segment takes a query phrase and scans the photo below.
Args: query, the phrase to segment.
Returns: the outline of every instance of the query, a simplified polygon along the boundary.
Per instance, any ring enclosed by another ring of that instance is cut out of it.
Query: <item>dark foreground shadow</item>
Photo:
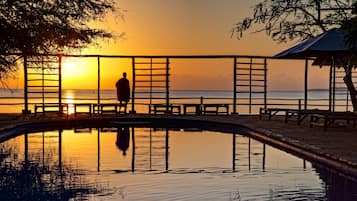
[[[353,178],[346,176],[342,176],[337,172],[331,171],[331,170],[321,166],[321,165],[316,164],[312,164],[319,176],[325,184],[326,196],[327,197],[329,201],[352,201],[357,200],[357,178]]]

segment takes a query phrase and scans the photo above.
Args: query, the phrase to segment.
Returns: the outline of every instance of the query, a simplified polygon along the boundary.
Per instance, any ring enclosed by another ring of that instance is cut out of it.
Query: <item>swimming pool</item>
[[[355,178],[342,176],[318,165],[297,157],[245,136],[234,133],[220,132],[218,128],[208,130],[200,128],[166,128],[129,125],[109,126],[111,127],[62,129],[21,134],[0,144],[0,194],[1,200],[160,200],[357,200],[357,186]]]

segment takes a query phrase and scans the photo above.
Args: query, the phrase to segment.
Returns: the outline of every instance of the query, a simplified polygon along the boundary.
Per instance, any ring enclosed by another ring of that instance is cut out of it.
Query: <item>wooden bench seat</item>
[[[312,114],[310,118],[310,127],[319,126],[323,127],[325,132],[329,126],[330,127],[336,123],[336,121],[345,121],[348,125],[351,121],[353,125],[354,128],[357,124],[357,113],[349,112],[328,112],[330,113],[318,114]]]
[[[98,113],[102,115],[107,114],[116,114],[114,115],[122,114],[126,114],[127,104],[113,103],[103,103],[99,104],[93,104],[93,109],[91,110],[95,113]]]
[[[188,114],[195,115],[201,115],[202,113],[202,105],[200,104],[183,104],[183,114],[186,115],[190,115]],[[191,109],[190,108],[194,110],[192,111],[188,110]]]
[[[170,105],[164,104],[149,104],[148,106],[149,110],[149,114],[151,114],[153,113],[154,115],[159,114],[175,114],[180,115],[181,113],[181,107],[180,105],[168,104]]]
[[[53,112],[60,114],[67,114],[68,117],[68,104],[66,103],[60,103],[62,104],[56,103],[45,103],[43,104],[35,104],[34,109],[35,116],[39,113],[55,113]]]
[[[296,117],[297,124],[300,125],[304,119],[306,119],[308,116],[316,114],[325,114],[331,112],[328,110],[324,110],[314,109],[304,110],[290,109],[285,111],[285,123],[288,123],[288,120],[294,117]]]
[[[270,121],[272,117],[277,115],[279,114],[284,115],[284,119],[285,123],[288,123],[289,119],[295,118],[296,121],[299,126],[302,122],[304,120],[311,115],[319,114],[323,115],[324,114],[330,113],[330,111],[328,110],[310,109],[306,110],[298,109],[278,108],[260,108],[259,117],[260,119],[264,119],[262,118],[267,116]]]
[[[259,113],[259,119],[263,119],[263,117],[268,117],[268,118],[270,121],[272,117],[277,115],[282,112],[282,113],[286,114],[286,110],[287,111],[292,109],[282,108],[260,108]]]
[[[218,115],[222,114],[227,115],[229,115],[229,104],[204,104],[202,105],[203,109],[203,114],[206,115],[213,114]],[[223,110],[223,111],[221,110],[222,108]]]
[[[74,106],[74,113],[75,117],[78,113],[88,113],[91,117],[92,115],[93,111],[92,113],[93,104],[91,103],[75,103]],[[79,112],[78,109],[79,108],[83,108],[87,109],[87,110],[83,112]]]

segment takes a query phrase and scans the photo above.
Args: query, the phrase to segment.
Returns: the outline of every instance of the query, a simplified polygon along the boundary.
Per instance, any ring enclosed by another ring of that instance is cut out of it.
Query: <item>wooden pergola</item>
[[[270,57],[258,56],[236,55],[167,55],[163,56],[151,55],[71,55],[58,54],[60,55],[38,55],[24,56],[24,113],[30,113],[29,104],[29,94],[38,94],[41,98],[41,103],[36,103],[44,105],[53,103],[46,103],[46,97],[51,94],[57,96],[58,100],[55,104],[62,105],[62,60],[64,57],[85,58],[97,58],[97,104],[101,104],[101,98],[100,93],[101,87],[100,83],[101,79],[101,59],[108,58],[131,59],[132,66],[132,106],[131,110],[135,112],[135,102],[137,94],[142,94],[150,100],[162,100],[158,95],[164,95],[163,104],[170,105],[170,61],[174,59],[226,59],[232,61],[232,97],[233,113],[237,113],[238,102],[237,101],[242,95],[249,96],[249,110],[250,112],[253,98],[253,94],[260,94],[263,101],[261,104],[265,109],[267,106],[267,61]],[[55,75],[55,79],[47,77]],[[34,79],[30,76],[38,76]],[[36,84],[31,83],[36,82]]]
[[[238,101],[243,97],[248,97],[249,114],[253,105],[268,108],[267,97],[267,76],[268,66],[267,61],[277,58],[262,56],[238,55],[164,55],[160,56],[154,55],[72,55],[58,54],[48,55],[33,55],[23,56],[24,62],[24,108],[23,113],[30,113],[30,94],[37,94],[37,98],[41,98],[39,105],[54,104],[58,106],[62,105],[62,61],[64,57],[83,58],[96,58],[97,62],[97,105],[101,104],[101,83],[101,59],[107,58],[130,59],[132,71],[132,82],[131,111],[135,113],[135,102],[138,94],[149,99],[149,105],[154,100],[166,105],[170,105],[170,71],[172,67],[169,63],[173,60],[196,59],[226,59],[232,61],[232,102],[233,114],[237,113],[240,105]],[[339,76],[335,68],[331,68],[329,80],[329,108],[332,112],[335,106],[336,80]],[[303,109],[307,110],[308,104],[308,72],[310,58],[305,60]],[[253,102],[253,95],[259,96],[262,102],[258,104]],[[57,103],[48,103],[46,99],[48,97],[57,98]],[[348,99],[346,104],[348,108]]]

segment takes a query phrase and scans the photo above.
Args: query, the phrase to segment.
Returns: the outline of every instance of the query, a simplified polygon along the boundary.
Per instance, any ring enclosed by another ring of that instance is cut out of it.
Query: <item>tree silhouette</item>
[[[254,6],[254,13],[251,17],[247,17],[233,27],[232,34],[239,38],[243,37],[243,33],[250,29],[254,24],[258,24],[264,25],[263,28],[258,29],[254,32],[265,32],[274,40],[279,42],[300,41],[308,39],[327,31],[332,28],[341,27],[349,31],[350,36],[347,40],[351,46],[352,56],[349,56],[347,64],[341,65],[344,69],[346,73],[344,79],[347,89],[349,90],[354,111],[357,111],[357,93],[352,80],[352,68],[356,67],[356,63],[349,62],[356,59],[357,24],[357,20],[356,16],[357,12],[357,2],[352,3],[350,0],[264,0]]]
[[[110,38],[113,36],[104,30],[96,29],[89,27],[88,23],[94,21],[102,19],[108,12],[114,12],[116,9],[114,0],[0,0],[0,57],[0,78],[1,80],[13,72],[17,70],[15,63],[18,57],[10,54],[16,53],[21,55],[43,53],[43,54],[60,52],[66,48],[82,48],[91,43],[97,38]]]
[[[240,22],[236,23],[232,30],[232,34],[239,38],[243,37],[243,33],[250,29],[255,24],[261,24],[265,27],[255,30],[255,32],[265,32],[275,40],[279,42],[287,42],[293,40],[304,40],[310,38],[328,30],[333,27],[339,27],[346,21],[350,20],[353,15],[349,9],[351,5],[350,0],[265,0],[255,5],[253,15],[244,19]]]

